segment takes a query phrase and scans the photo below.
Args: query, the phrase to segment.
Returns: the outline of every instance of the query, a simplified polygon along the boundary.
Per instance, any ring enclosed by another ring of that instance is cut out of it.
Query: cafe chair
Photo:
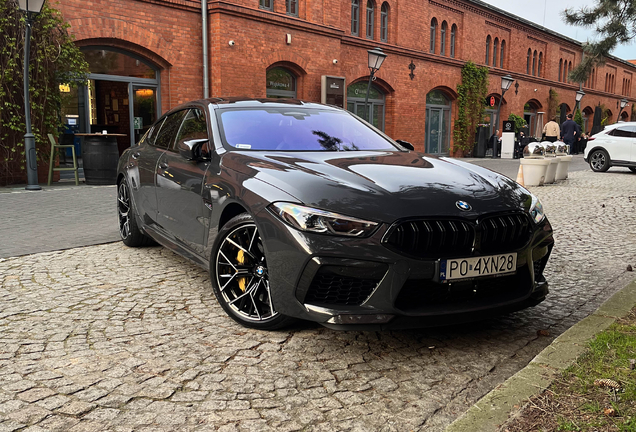
[[[48,181],[47,185],[50,186],[52,181],[53,171],[74,171],[75,179],[75,183],[77,187],[79,184],[78,166],[75,151],[75,147],[73,144],[67,145],[63,145],[57,144],[54,136],[49,133],[48,137],[51,143],[51,152],[48,177]],[[55,149],[65,149],[70,147],[72,151],[73,164],[72,168],[59,168],[54,167]]]

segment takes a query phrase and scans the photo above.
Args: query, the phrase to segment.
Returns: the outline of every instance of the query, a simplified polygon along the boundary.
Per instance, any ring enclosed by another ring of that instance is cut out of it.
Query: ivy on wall
[[[60,113],[61,99],[59,84],[63,83],[73,86],[85,83],[87,78],[88,66],[81,52],[67,32],[68,25],[64,22],[60,13],[45,3],[43,10],[35,19],[32,28],[30,60],[30,94],[32,129],[35,136],[38,161],[48,161],[50,154],[50,144],[47,138],[48,132],[56,135],[61,123]],[[23,70],[25,42],[25,17],[16,0],[0,0],[0,185],[22,180],[25,167],[24,136],[26,130],[24,104]]]
[[[485,108],[484,101],[488,91],[488,68],[476,66],[473,62],[469,61],[463,67],[461,73],[461,83],[457,85],[457,89],[458,117],[455,123],[453,134],[454,140],[453,146],[455,150],[459,150],[464,153],[471,151],[474,147],[476,127],[481,121]]]

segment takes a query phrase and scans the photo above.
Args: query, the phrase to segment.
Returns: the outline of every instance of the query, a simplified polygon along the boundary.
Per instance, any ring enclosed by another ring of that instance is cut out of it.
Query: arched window
[[[270,69],[266,73],[266,94],[267,98],[297,98],[296,77],[288,70],[281,67],[275,67]]]
[[[374,11],[375,5],[372,0],[368,0],[366,8],[366,37],[369,39],[373,39],[374,35]]]
[[[570,78],[569,75],[571,72],[572,67],[572,63],[570,60],[568,67],[567,78],[567,82],[570,82]]]
[[[386,2],[382,4],[381,9],[381,22],[380,37],[382,42],[388,42],[388,11],[389,7],[387,3]]]
[[[533,54],[532,67],[532,75],[535,76],[536,76],[536,71],[537,55],[537,51],[535,50]]]
[[[539,54],[538,72],[538,76],[541,77],[542,75],[542,71],[543,55],[541,51]]]
[[[447,24],[444,20],[441,26],[440,39],[440,53],[441,55],[445,55],[446,42]]]
[[[486,47],[485,60],[485,64],[488,65],[490,61],[490,51],[491,41],[491,37],[492,36],[488,35],[486,41]]]
[[[497,65],[497,59],[499,46],[499,42],[498,38],[495,38],[493,45],[493,60],[492,64],[495,68]]]
[[[505,40],[503,40],[501,41],[500,58],[500,68],[502,68],[504,67],[504,63],[505,45]]]
[[[364,119],[367,119],[367,110],[365,102],[365,98],[367,91],[368,82],[363,81],[347,86],[347,110],[359,116]],[[370,121],[374,126],[383,131],[385,127],[385,96],[382,90],[374,85],[371,85],[368,96],[368,106],[371,117]]]
[[[286,0],[286,13],[289,15],[298,17],[298,0]]]
[[[531,59],[532,53],[531,49],[528,49],[527,56],[527,62],[526,73],[529,74],[530,74],[531,69]]]
[[[435,43],[437,27],[438,24],[436,19],[434,17],[431,22],[430,35],[430,53],[435,53]]]
[[[559,62],[558,80],[560,83],[562,80],[563,62],[563,61],[561,58]]]
[[[450,57],[453,58],[455,57],[455,47],[456,39],[457,27],[454,23],[451,28],[450,43]]]
[[[352,0],[351,5],[351,34],[355,36],[359,36],[359,0]]]

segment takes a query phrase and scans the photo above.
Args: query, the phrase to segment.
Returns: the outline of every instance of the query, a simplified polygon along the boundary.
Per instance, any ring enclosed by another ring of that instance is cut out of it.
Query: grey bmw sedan
[[[393,140],[358,117],[342,109],[295,100],[209,99],[184,104],[163,115],[136,144],[121,155],[118,168],[118,215],[121,237],[126,246],[137,247],[157,242],[210,271],[212,291],[227,314],[242,325],[262,329],[278,329],[297,319],[311,320],[333,329],[361,329],[409,328],[460,323],[533,306],[545,299],[549,289],[543,273],[553,246],[552,228],[538,199],[511,179],[457,159],[439,158],[416,152],[408,142]]]

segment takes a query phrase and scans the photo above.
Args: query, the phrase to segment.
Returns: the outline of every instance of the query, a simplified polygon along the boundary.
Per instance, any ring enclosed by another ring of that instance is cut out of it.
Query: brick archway
[[[69,21],[70,31],[75,37],[77,46],[100,45],[111,46],[125,49],[148,59],[161,68],[168,68],[177,62],[180,55],[178,51],[170,49],[168,42],[160,35],[135,24],[120,20],[108,18],[78,18]]]

